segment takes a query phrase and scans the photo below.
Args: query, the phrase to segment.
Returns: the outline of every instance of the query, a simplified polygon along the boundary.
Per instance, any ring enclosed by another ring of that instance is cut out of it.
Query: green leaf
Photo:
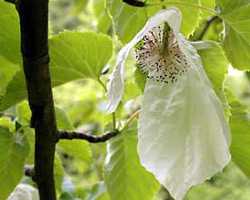
[[[141,72],[140,71],[137,67],[134,73],[135,81],[138,86],[143,94],[144,91],[145,85],[146,84],[147,76]]]
[[[124,93],[123,98],[124,102],[126,102],[139,96],[140,94],[141,96],[141,90],[139,89],[137,84],[132,81],[126,81],[124,87]]]
[[[73,127],[67,114],[63,109],[57,106],[55,106],[56,119],[57,123],[57,127],[58,129],[67,130],[72,130],[73,128]]]
[[[15,130],[15,125],[11,120],[11,118],[4,116],[0,118],[0,127],[4,127],[8,128],[10,132],[14,132]]]
[[[89,197],[88,196],[87,200],[110,200],[110,199],[107,192],[106,187],[104,183],[105,182],[101,182],[95,185],[94,186]]]
[[[23,134],[15,133],[14,134],[10,132],[7,128],[0,127],[0,164],[1,162],[0,169],[0,199],[6,199],[15,187],[21,180],[23,176],[24,172],[24,163],[25,159],[29,152],[29,146],[27,141],[24,135]]]
[[[69,140],[71,141],[65,140],[60,140],[60,141],[58,144],[59,148],[60,146],[64,152],[70,155],[79,160],[87,163],[90,164],[91,158],[91,153],[89,143],[85,141],[79,140]]]
[[[235,164],[250,178],[250,124],[250,119],[249,114],[244,107],[233,95],[233,94],[228,91],[227,94],[227,98],[230,104],[231,108],[231,114],[229,122],[231,132],[232,136],[232,142],[231,149],[232,159]]]
[[[15,74],[20,68],[19,65],[13,63],[8,60],[4,57],[0,55],[0,75],[1,73],[0,80],[0,94],[3,94],[5,91],[6,87],[11,80]]]
[[[25,101],[17,105],[16,110],[17,116],[18,118],[18,122],[22,124],[20,125],[24,125],[28,126],[30,125],[31,113],[29,106],[27,101]]]
[[[54,165],[54,173],[55,185],[58,197],[60,195],[62,188],[62,184],[64,176],[64,168],[63,168],[61,160],[57,153],[55,154]]]
[[[19,31],[20,33],[19,21],[17,12],[14,5],[3,1],[0,1],[0,50],[0,54],[11,62],[20,64],[21,63],[20,42],[20,36]]]
[[[52,79],[53,85],[58,85],[75,79],[84,78],[92,78],[97,79],[101,74],[102,69],[103,69],[109,60],[112,55],[112,42],[110,38],[102,34],[98,34],[93,32],[72,32],[66,31],[54,37],[50,41],[51,69]]]
[[[128,43],[136,34],[143,26],[146,23],[147,19],[146,12],[145,8],[138,8],[131,6],[128,5],[119,0],[107,0],[107,6],[110,13],[113,18],[115,27],[116,33],[121,41],[124,43]]]
[[[17,103],[27,97],[27,94],[25,82],[24,75],[22,71],[19,71],[14,75],[12,80],[9,83],[6,88],[6,91],[1,101],[0,108],[0,110],[4,110]]]
[[[60,140],[58,144],[59,147],[66,153],[70,155],[79,160],[87,163],[90,164],[91,158],[91,152],[89,144],[87,141],[79,140]],[[64,130],[72,130],[73,128],[65,111],[56,107],[56,116],[57,120],[58,128]]]
[[[235,68],[242,70],[249,70],[250,68],[250,10],[250,0],[245,0],[241,1],[235,0],[223,0],[218,2],[222,13],[220,16],[224,21],[224,27],[223,46],[225,50],[227,56],[229,60]]]
[[[119,0],[107,0],[107,6],[111,15],[112,15],[114,21],[116,33],[121,41],[124,43],[128,43],[139,31],[145,24],[149,17],[153,16],[156,12],[163,9],[162,6],[151,6],[144,8],[140,8],[131,6],[126,4]],[[198,24],[200,12],[199,9],[184,5],[176,4],[173,3],[186,3],[199,6],[199,0],[173,0],[165,6],[167,7],[172,5],[177,7],[181,10],[183,17],[182,25],[181,27],[181,31],[185,36],[189,36],[194,30],[194,29]],[[149,4],[152,3],[161,3],[161,0],[150,0],[146,2]]]
[[[109,60],[112,55],[112,42],[110,38],[102,34],[98,34],[93,32],[72,32],[66,31],[50,39],[50,53],[51,59],[50,68],[52,79],[52,86],[54,87],[77,79],[86,78],[90,78],[97,79],[101,74],[102,69],[103,69]],[[0,110],[4,110],[26,98],[27,94],[24,75],[20,70],[13,78],[8,85],[0,106]]]
[[[225,112],[229,115],[229,111],[228,104],[226,100],[223,86],[223,82],[228,70],[228,61],[221,47],[218,43],[210,41],[206,41],[206,46],[209,48],[200,49],[198,52],[201,57],[203,66],[208,76],[217,95],[220,99],[223,104]]]
[[[141,166],[137,152],[137,123],[133,123],[133,124],[129,126],[127,130],[124,131],[117,136],[108,141],[108,154],[106,160],[105,177],[105,181],[110,198],[113,200],[152,200],[154,195],[157,191],[159,187],[158,183],[153,176],[153,175],[148,172]]]
[[[195,6],[199,6],[200,4],[200,0],[175,0],[171,1],[167,0],[150,0],[146,2],[149,3],[162,3],[160,2],[167,3],[165,6],[166,7],[173,6],[178,7],[181,11],[182,15],[182,19],[180,31],[184,36],[189,37],[189,35],[193,33],[195,29],[198,25],[201,12],[198,8],[199,7],[192,7]],[[147,8],[147,13],[148,11],[150,17],[151,16],[156,12],[163,9],[163,6],[155,6]],[[193,6],[188,6],[188,4],[190,4]]]
[[[77,15],[78,14],[84,11],[85,8],[88,2],[88,0],[75,0],[73,1],[75,2],[74,9],[73,13]]]
[[[95,16],[96,17],[98,22],[97,29],[98,31],[103,33],[107,33],[111,30],[112,26],[112,21],[108,13],[108,11],[106,5],[106,0],[93,0],[93,8]]]

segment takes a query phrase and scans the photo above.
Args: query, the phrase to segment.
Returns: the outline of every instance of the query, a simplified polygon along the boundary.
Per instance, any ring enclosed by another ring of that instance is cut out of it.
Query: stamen
[[[143,37],[142,41],[138,42],[135,48],[136,58],[136,64],[139,69],[142,73],[147,74],[148,78],[158,82],[158,81],[167,83],[167,84],[176,82],[179,78],[182,75],[186,72],[189,67],[184,54],[181,51],[179,47],[176,39],[173,33],[173,30],[169,28],[164,23],[162,26],[158,26],[153,28],[148,33],[148,34]]]

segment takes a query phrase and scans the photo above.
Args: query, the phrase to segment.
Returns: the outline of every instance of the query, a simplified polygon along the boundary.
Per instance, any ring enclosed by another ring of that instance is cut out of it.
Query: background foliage
[[[112,120],[112,115],[105,115],[105,87],[111,67],[114,63],[119,48],[133,37],[150,17],[163,6],[152,6],[144,8],[137,8],[126,5],[119,0],[50,0],[50,46],[52,82],[56,108],[57,123],[59,129],[90,131],[98,135],[109,127]],[[199,51],[205,70],[224,106],[225,112],[229,120],[232,136],[232,163],[220,174],[215,175],[211,180],[200,186],[193,188],[187,195],[186,200],[250,200],[250,141],[250,76],[248,72],[250,66],[250,0],[221,0],[217,2],[213,0],[172,0],[164,3],[178,7],[182,10],[183,16],[181,32],[192,41],[200,39],[205,40],[210,40],[209,47]],[[170,200],[168,192],[159,185],[150,173],[140,165],[136,149],[137,143],[136,119],[118,136],[103,144],[93,145],[83,141],[60,141],[57,146],[55,164],[55,175],[58,200],[75,200],[79,199],[100,200]],[[32,192],[32,200],[37,198],[35,186],[31,179],[23,175],[24,164],[33,164],[34,144],[34,131],[29,127],[30,115],[28,104],[25,100],[27,95],[21,61],[18,16],[13,6],[0,0],[0,111],[0,199],[6,199],[18,184],[18,186],[8,199],[20,198],[28,198],[19,196],[21,191],[27,195]],[[123,101],[116,114],[117,120],[120,126],[130,117],[132,113],[139,109],[145,78],[135,68],[131,57],[127,63],[125,91]],[[204,6],[210,9],[220,11],[220,18],[213,18],[205,34],[201,33],[214,16],[214,12],[207,12],[198,6]],[[150,0],[146,3],[160,3],[156,0]],[[192,4],[191,8],[185,4]],[[31,186],[33,190],[23,184]]]

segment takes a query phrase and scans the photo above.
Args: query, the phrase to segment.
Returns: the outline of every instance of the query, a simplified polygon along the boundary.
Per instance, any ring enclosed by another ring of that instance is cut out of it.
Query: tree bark
[[[38,186],[40,198],[40,200],[56,200],[56,196],[55,189],[53,172],[54,164],[54,160],[55,146],[58,139],[54,109],[49,66],[48,39],[48,0],[20,0],[17,6],[18,14],[19,12],[21,31],[21,48],[23,60],[23,67],[25,75],[28,94],[29,105],[32,112],[31,127],[35,129],[35,176],[34,178]]]

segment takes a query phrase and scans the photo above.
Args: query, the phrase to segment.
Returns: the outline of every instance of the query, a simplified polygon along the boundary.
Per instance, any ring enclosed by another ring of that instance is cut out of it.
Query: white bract
[[[231,158],[229,149],[231,141],[230,131],[225,117],[221,103],[216,95],[206,74],[202,66],[201,60],[196,50],[179,32],[181,20],[181,13],[176,7],[171,7],[166,10],[159,11],[156,15],[151,18],[140,32],[136,35],[134,39],[119,52],[117,63],[108,83],[108,90],[107,95],[109,112],[114,112],[116,108],[121,100],[124,86],[124,68],[127,57],[131,48],[137,44],[136,55],[136,64],[143,73],[146,73],[148,77],[143,96],[142,106],[138,126],[138,152],[141,163],[147,170],[154,174],[156,178],[161,184],[165,186],[172,196],[177,200],[182,200],[189,188],[200,183],[202,183],[216,173],[219,172],[227,165]],[[164,31],[164,22],[166,22],[170,28],[168,35],[168,42],[164,41],[165,34]],[[167,44],[168,54],[163,51],[165,43]]]

